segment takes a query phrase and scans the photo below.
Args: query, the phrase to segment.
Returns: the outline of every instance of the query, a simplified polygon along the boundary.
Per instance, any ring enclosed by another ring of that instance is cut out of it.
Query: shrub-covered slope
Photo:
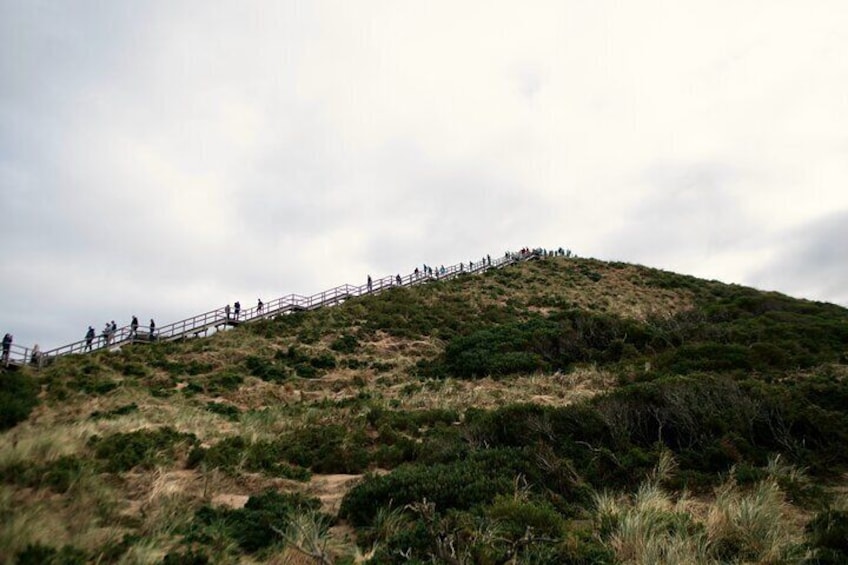
[[[41,371],[2,374],[0,461],[0,554],[9,562],[298,562],[443,562],[447,563],[746,562],[840,562],[848,557],[845,539],[848,505],[840,496],[848,463],[848,312],[840,307],[624,264],[558,257],[353,300],[336,307],[280,317],[188,342],[126,346],[123,351],[63,358]]]

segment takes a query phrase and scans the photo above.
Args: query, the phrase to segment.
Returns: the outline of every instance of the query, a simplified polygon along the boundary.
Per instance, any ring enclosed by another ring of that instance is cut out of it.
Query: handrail
[[[448,280],[467,274],[481,273],[491,269],[504,267],[522,261],[544,256],[541,250],[524,250],[520,252],[508,252],[501,257],[492,258],[488,255],[480,260],[448,266],[432,267],[428,270],[416,268],[412,273],[406,275],[386,276],[370,280],[372,284],[355,285],[345,284],[308,296],[293,294],[274,299],[264,304],[261,310],[257,306],[241,309],[237,315],[232,309],[228,316],[225,306],[175,322],[154,328],[152,332],[148,326],[141,325],[134,331],[130,325],[116,328],[113,332],[103,331],[90,340],[84,339],[39,353],[33,361],[31,348],[12,344],[7,364],[23,365],[29,363],[40,366],[56,357],[77,353],[87,353],[104,349],[112,349],[128,343],[173,340],[197,336],[207,331],[273,317],[298,311],[311,310],[339,304],[351,298],[383,292],[399,286],[412,286],[434,281]]]

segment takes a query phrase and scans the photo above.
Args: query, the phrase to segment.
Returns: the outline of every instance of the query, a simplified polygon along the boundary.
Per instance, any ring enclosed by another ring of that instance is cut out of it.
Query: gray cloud
[[[841,0],[810,4],[794,0],[764,7],[759,2],[593,2],[465,3],[343,2],[193,2],[101,3],[81,0],[67,3],[0,2],[0,236],[5,246],[0,281],[0,326],[23,342],[51,346],[80,337],[88,325],[136,315],[165,323],[238,299],[245,303],[290,292],[307,293],[373,275],[408,271],[422,263],[445,264],[528,245],[567,246],[582,254],[633,261],[723,280],[758,284],[843,303],[844,256],[826,243],[845,239],[833,210],[848,210],[848,119],[846,39],[839,20]]]
[[[775,257],[764,267],[750,276],[751,283],[764,288],[776,288],[788,293],[848,306],[848,249],[845,244],[848,240],[848,209],[835,212],[825,217],[801,226],[784,234],[781,245],[775,246]]]

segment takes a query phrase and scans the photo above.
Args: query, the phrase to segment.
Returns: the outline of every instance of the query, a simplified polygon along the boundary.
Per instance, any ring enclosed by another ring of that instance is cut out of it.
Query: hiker
[[[240,311],[241,306],[239,301],[234,302],[234,315],[236,320],[238,320],[239,319]]]
[[[262,301],[261,298],[259,298],[257,304],[257,312],[261,314],[263,310],[263,306],[264,306]]]
[[[130,333],[129,337],[131,338],[135,338],[137,333],[137,331],[139,324],[137,317],[133,314],[130,326]]]
[[[114,337],[117,331],[117,326],[114,320],[111,321],[110,330],[110,340],[114,339]]]
[[[153,319],[150,319],[149,328],[149,340],[152,341],[155,339],[155,324]]]
[[[95,336],[95,330],[93,326],[89,326],[87,332],[85,336],[86,344],[85,351],[92,351],[92,343]]]
[[[31,365],[38,365],[40,360],[41,356],[40,348],[38,344],[34,344],[31,354]]]
[[[491,265],[491,257],[488,253],[486,256],[487,263],[490,267]]]
[[[372,279],[370,275],[370,273],[367,277],[367,289],[370,293],[372,290]]]
[[[111,327],[109,323],[107,322],[104,327],[104,328],[101,333],[101,336],[106,346],[110,345],[110,340],[111,338],[110,333]]]
[[[416,267],[414,271],[415,280],[419,278],[419,269]]]
[[[396,279],[396,283],[398,286],[402,286],[402,280],[400,275],[398,274],[397,273]]]
[[[2,362],[4,365],[8,365],[10,358],[10,352],[11,346],[13,342],[13,337],[11,333],[6,333],[3,339],[2,344]]]
[[[224,310],[226,319],[229,320],[230,318],[230,312],[231,312],[229,304],[226,304]]]

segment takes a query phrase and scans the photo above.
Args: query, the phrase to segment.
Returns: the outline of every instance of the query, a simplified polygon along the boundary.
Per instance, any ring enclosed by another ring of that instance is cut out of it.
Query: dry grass
[[[596,523],[602,531],[606,528],[606,540],[620,562],[645,564],[662,563],[718,563],[730,560],[755,563],[778,563],[797,557],[798,545],[803,538],[803,524],[796,521],[797,512],[787,502],[774,477],[770,476],[750,490],[742,489],[732,479],[722,483],[712,500],[693,500],[685,494],[675,497],[660,486],[662,480],[675,468],[669,457],[663,457],[654,472],[632,496],[616,496],[605,492],[595,496]]]

